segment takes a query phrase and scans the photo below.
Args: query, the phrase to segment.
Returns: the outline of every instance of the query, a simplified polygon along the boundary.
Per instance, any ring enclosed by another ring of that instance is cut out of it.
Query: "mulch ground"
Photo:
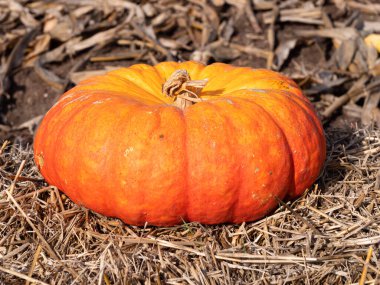
[[[287,1],[176,0],[136,1],[44,1],[0,0],[0,280],[0,284],[291,284],[380,284],[380,60],[378,51],[366,40],[368,35],[380,33],[380,5],[377,0]],[[192,223],[168,228],[128,226],[116,219],[107,218],[77,206],[57,189],[44,181],[33,161],[33,135],[42,117],[62,93],[83,79],[118,67],[141,63],[155,64],[162,61],[182,61],[191,59],[205,63],[220,62],[257,68],[269,68],[286,74],[297,82],[316,108],[324,125],[328,146],[327,161],[317,182],[297,201],[284,203],[271,215],[257,222],[208,226]]]

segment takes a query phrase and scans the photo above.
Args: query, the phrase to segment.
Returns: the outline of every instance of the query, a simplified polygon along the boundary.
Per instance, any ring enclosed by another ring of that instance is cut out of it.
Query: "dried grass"
[[[140,228],[126,225],[115,219],[106,218],[75,205],[54,187],[45,185],[32,160],[32,151],[30,145],[10,144],[4,148],[1,155],[0,234],[0,284],[21,284],[25,281],[37,284],[246,284],[355,284],[362,280],[360,284],[378,284],[380,280],[379,246],[380,242],[380,130],[372,128],[331,129],[327,133],[329,143],[328,158],[324,171],[316,185],[297,201],[280,206],[275,213],[257,222],[234,225],[203,226],[195,222],[171,228],[144,227]]]

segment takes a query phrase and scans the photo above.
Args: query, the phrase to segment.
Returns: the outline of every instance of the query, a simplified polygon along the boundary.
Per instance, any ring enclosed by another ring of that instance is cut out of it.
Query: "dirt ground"
[[[370,34],[380,34],[380,4],[377,0],[260,1],[201,0],[181,1],[160,0],[131,2],[127,1],[44,1],[0,0],[0,147],[0,184],[0,284],[380,284],[380,230],[380,58],[376,48],[365,40]],[[48,185],[39,174],[32,157],[33,135],[42,117],[63,93],[83,78],[118,67],[141,63],[155,64],[167,60],[196,60],[205,63],[221,62],[256,68],[268,68],[284,73],[295,80],[316,108],[324,126],[328,143],[328,156],[323,172],[314,186],[299,200],[281,205],[275,213],[260,221],[238,225],[205,226],[195,223],[185,224],[174,228],[134,227],[123,224],[118,220],[103,217],[74,204],[54,187]]]

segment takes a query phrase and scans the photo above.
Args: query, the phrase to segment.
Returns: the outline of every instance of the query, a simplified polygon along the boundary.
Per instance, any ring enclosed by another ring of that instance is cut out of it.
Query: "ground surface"
[[[143,1],[137,4],[125,1],[54,1],[0,1],[0,142],[3,146],[0,152],[0,284],[132,284],[380,284],[379,224],[380,218],[380,78],[380,64],[378,52],[363,41],[368,34],[380,32],[380,4],[376,1],[299,1],[226,1],[222,0],[204,1]],[[301,198],[294,202],[281,205],[274,214],[258,222],[235,225],[204,226],[194,223],[171,228],[131,227],[80,208],[56,189],[46,184],[38,172],[32,158],[33,134],[42,116],[65,90],[94,72],[103,72],[116,66],[126,66],[141,62],[151,64],[166,60],[186,60],[191,59],[209,63],[219,61],[238,65],[273,69],[289,75],[298,83],[317,109],[324,124],[328,143],[328,157],[324,170],[316,184]]]

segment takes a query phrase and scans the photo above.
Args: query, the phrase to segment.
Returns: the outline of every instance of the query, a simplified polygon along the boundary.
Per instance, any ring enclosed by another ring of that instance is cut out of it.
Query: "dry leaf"
[[[80,17],[93,11],[96,8],[93,6],[82,6],[76,9],[72,12],[69,13],[74,16],[76,18],[80,18]]]
[[[207,49],[202,49],[200,50],[195,50],[190,56],[190,60],[191,60],[203,63],[204,64],[208,64],[212,56],[211,52]]]
[[[372,3],[368,1],[367,3],[360,3],[359,1],[355,0],[349,0],[348,2],[347,0],[347,5],[352,8],[356,10],[359,10],[365,13],[374,14],[378,15],[380,12],[380,4],[378,4]],[[374,0],[376,1],[378,0]]]
[[[10,11],[16,12],[18,14],[19,18],[23,24],[27,27],[33,28],[38,26],[39,24],[39,22],[30,14],[28,9],[25,9],[21,4],[16,1],[13,0],[9,0],[8,2]]]
[[[321,8],[297,8],[293,9],[285,9],[279,10],[279,22],[298,22],[306,24],[323,24],[322,17],[322,12]],[[273,11],[263,13],[263,19],[265,24],[271,24],[273,16]]]
[[[266,50],[262,49],[252,46],[245,46],[233,43],[232,42],[229,46],[232,48],[245,53],[259,57],[267,59],[272,53],[271,51]]]
[[[152,18],[151,25],[154,27],[164,24],[167,20],[171,18],[170,16],[171,12],[167,11],[167,12],[162,13],[157,16],[153,19]]]
[[[53,27],[50,29],[49,33],[53,39],[56,39],[62,42],[65,42],[73,37],[74,25],[70,17],[68,16],[64,16],[59,19],[57,24]]]
[[[325,93],[329,92],[335,88],[340,86],[342,85],[350,79],[346,78],[338,78],[340,79],[332,78],[328,79],[330,80],[325,79],[324,81],[319,84],[314,86],[309,89],[304,90],[304,93],[311,96],[314,95],[321,93]]]
[[[59,62],[63,60],[68,54],[72,54],[70,49],[67,48],[70,47],[76,44],[81,42],[81,37],[74,37],[70,39],[70,40],[54,49],[53,49],[48,52],[47,52],[41,56],[41,62],[45,63],[52,62]]]
[[[191,50],[192,48],[188,46],[181,43],[180,41],[166,38],[160,38],[159,41],[162,45],[163,46],[170,49],[182,49]]]
[[[279,70],[280,70],[285,61],[287,60],[291,51],[296,47],[297,43],[297,39],[291,39],[293,40],[288,40],[284,42],[283,42],[277,47],[275,51],[276,63],[276,69]]]
[[[338,41],[340,46],[341,40],[342,41],[350,39],[353,39],[358,37],[358,33],[356,29],[349,27],[347,28],[332,28],[316,30],[300,30],[296,29],[294,32],[296,35],[306,37],[322,37],[334,39]],[[337,49],[339,46],[336,46]]]
[[[217,7],[220,7],[224,5],[225,4],[225,0],[211,0],[212,4]]]
[[[363,107],[363,109],[361,117],[363,124],[367,125],[371,123],[376,117],[378,110],[378,106],[380,102],[380,92],[376,92],[378,93],[372,93],[368,96],[367,97]]]
[[[48,33],[49,32],[55,28],[58,22],[58,21],[57,17],[50,15],[46,18],[44,22],[43,31],[44,33]]]
[[[347,39],[349,40],[344,40],[337,50],[337,61],[338,65],[341,70],[346,70],[351,63],[354,57],[357,47],[356,40],[354,39]]]
[[[36,60],[34,63],[34,69],[37,74],[43,80],[52,87],[61,91],[64,85],[64,81],[56,75],[51,71],[47,69],[42,66],[39,60]]]
[[[33,64],[33,58],[34,60],[36,56],[48,50],[51,38],[49,34],[43,34],[41,35],[36,37],[35,41],[33,42],[32,51],[25,56],[25,61],[24,66],[32,66]]]
[[[234,20],[232,17],[226,21],[222,22],[219,28],[219,36],[223,38],[225,42],[230,42],[230,40],[235,31],[234,28]]]
[[[364,31],[373,32],[371,33],[376,32],[380,32],[380,21],[375,21],[377,22],[371,21],[364,21],[364,25],[363,29]]]
[[[142,9],[144,13],[147,17],[154,17],[152,16],[156,15],[157,11],[155,7],[150,3],[147,3],[142,6]]]
[[[368,68],[366,59],[362,53],[358,51],[355,54],[353,61],[349,66],[349,70],[353,73],[361,73],[368,72]]]
[[[12,70],[21,65],[24,56],[24,52],[28,45],[33,39],[37,34],[39,29],[36,27],[23,35],[17,42],[11,53],[7,59],[6,63],[1,67],[0,72],[0,96],[7,92],[7,91],[10,86],[10,81],[8,75]]]
[[[238,58],[241,54],[242,53],[235,49],[231,49],[230,47],[226,46],[221,46],[211,51],[214,58],[218,61],[229,61]]]
[[[116,27],[96,34],[91,37],[84,40],[71,46],[66,46],[67,51],[71,54],[73,54],[79,51],[89,48],[98,44],[101,44],[113,39],[116,33],[120,28],[121,27]]]

